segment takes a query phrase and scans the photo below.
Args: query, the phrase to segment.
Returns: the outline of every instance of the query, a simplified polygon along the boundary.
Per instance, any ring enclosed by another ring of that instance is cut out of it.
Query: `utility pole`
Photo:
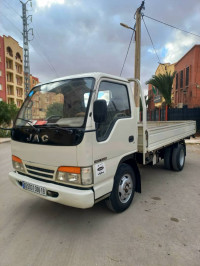
[[[141,55],[141,12],[145,7],[144,8],[145,1],[142,1],[142,2],[141,6],[137,9],[136,14],[136,25],[135,42],[135,79],[141,80],[140,79],[140,73]],[[135,83],[134,90],[134,98],[136,106],[138,113],[138,122],[139,120],[139,114],[140,98],[139,91],[137,83]]]
[[[32,31],[32,37],[33,35],[33,28],[27,28],[29,27],[28,20],[30,19],[31,23],[32,21],[32,15],[27,16],[27,3],[30,2],[30,6],[32,7],[32,0],[28,0],[25,4],[21,1],[20,1],[22,5],[22,17],[21,17],[23,21],[23,45],[24,63],[24,76],[25,92],[25,96],[27,96],[30,90],[30,70],[29,51],[29,46],[28,44],[30,40],[29,39],[29,31]]]

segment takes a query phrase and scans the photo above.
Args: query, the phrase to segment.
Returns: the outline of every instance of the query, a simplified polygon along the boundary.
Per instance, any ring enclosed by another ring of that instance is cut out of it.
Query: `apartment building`
[[[24,84],[23,63],[23,48],[19,46],[19,43],[14,39],[10,36],[6,37],[4,34],[3,38],[4,44],[4,51],[5,59],[4,57],[6,84],[6,102],[9,103],[15,103],[18,108],[20,108],[24,100]]]
[[[191,108],[200,107],[200,45],[194,45],[175,65],[176,76],[174,82],[174,107],[180,108],[185,107]]]
[[[4,45],[4,41],[2,36],[0,36],[0,101],[6,101],[6,82],[5,61]]]

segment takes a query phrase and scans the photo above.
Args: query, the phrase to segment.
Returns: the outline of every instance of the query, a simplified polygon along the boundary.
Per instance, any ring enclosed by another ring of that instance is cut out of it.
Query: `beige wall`
[[[7,99],[7,103],[11,103],[12,102],[16,104],[18,108],[21,107],[22,104],[24,100],[24,85],[23,64],[23,51],[22,47],[20,47],[18,42],[11,37],[9,36],[3,36],[4,40],[5,54],[5,61],[6,79]]]

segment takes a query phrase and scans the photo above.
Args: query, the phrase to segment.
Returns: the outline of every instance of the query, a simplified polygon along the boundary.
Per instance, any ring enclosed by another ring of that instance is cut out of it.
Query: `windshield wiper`
[[[29,126],[30,125],[38,134],[40,131],[40,129],[35,127],[35,125],[34,127],[31,120],[29,120],[22,118],[17,118],[17,119],[27,122]]]
[[[52,129],[56,129],[65,131],[69,133],[70,134],[71,134],[74,132],[72,131],[76,129],[77,130],[76,128],[69,128],[71,129],[67,128],[61,127],[55,124],[53,125],[42,125],[41,127]]]

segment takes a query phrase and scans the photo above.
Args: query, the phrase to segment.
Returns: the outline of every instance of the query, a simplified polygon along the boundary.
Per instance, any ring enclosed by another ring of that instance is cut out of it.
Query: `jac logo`
[[[42,135],[41,137],[37,134],[34,135],[32,134],[31,133],[27,139],[26,138],[27,142],[38,143],[42,142],[43,143],[47,143],[49,139],[48,135]]]
[[[105,167],[100,167],[96,170],[98,171],[102,171],[104,168]]]

